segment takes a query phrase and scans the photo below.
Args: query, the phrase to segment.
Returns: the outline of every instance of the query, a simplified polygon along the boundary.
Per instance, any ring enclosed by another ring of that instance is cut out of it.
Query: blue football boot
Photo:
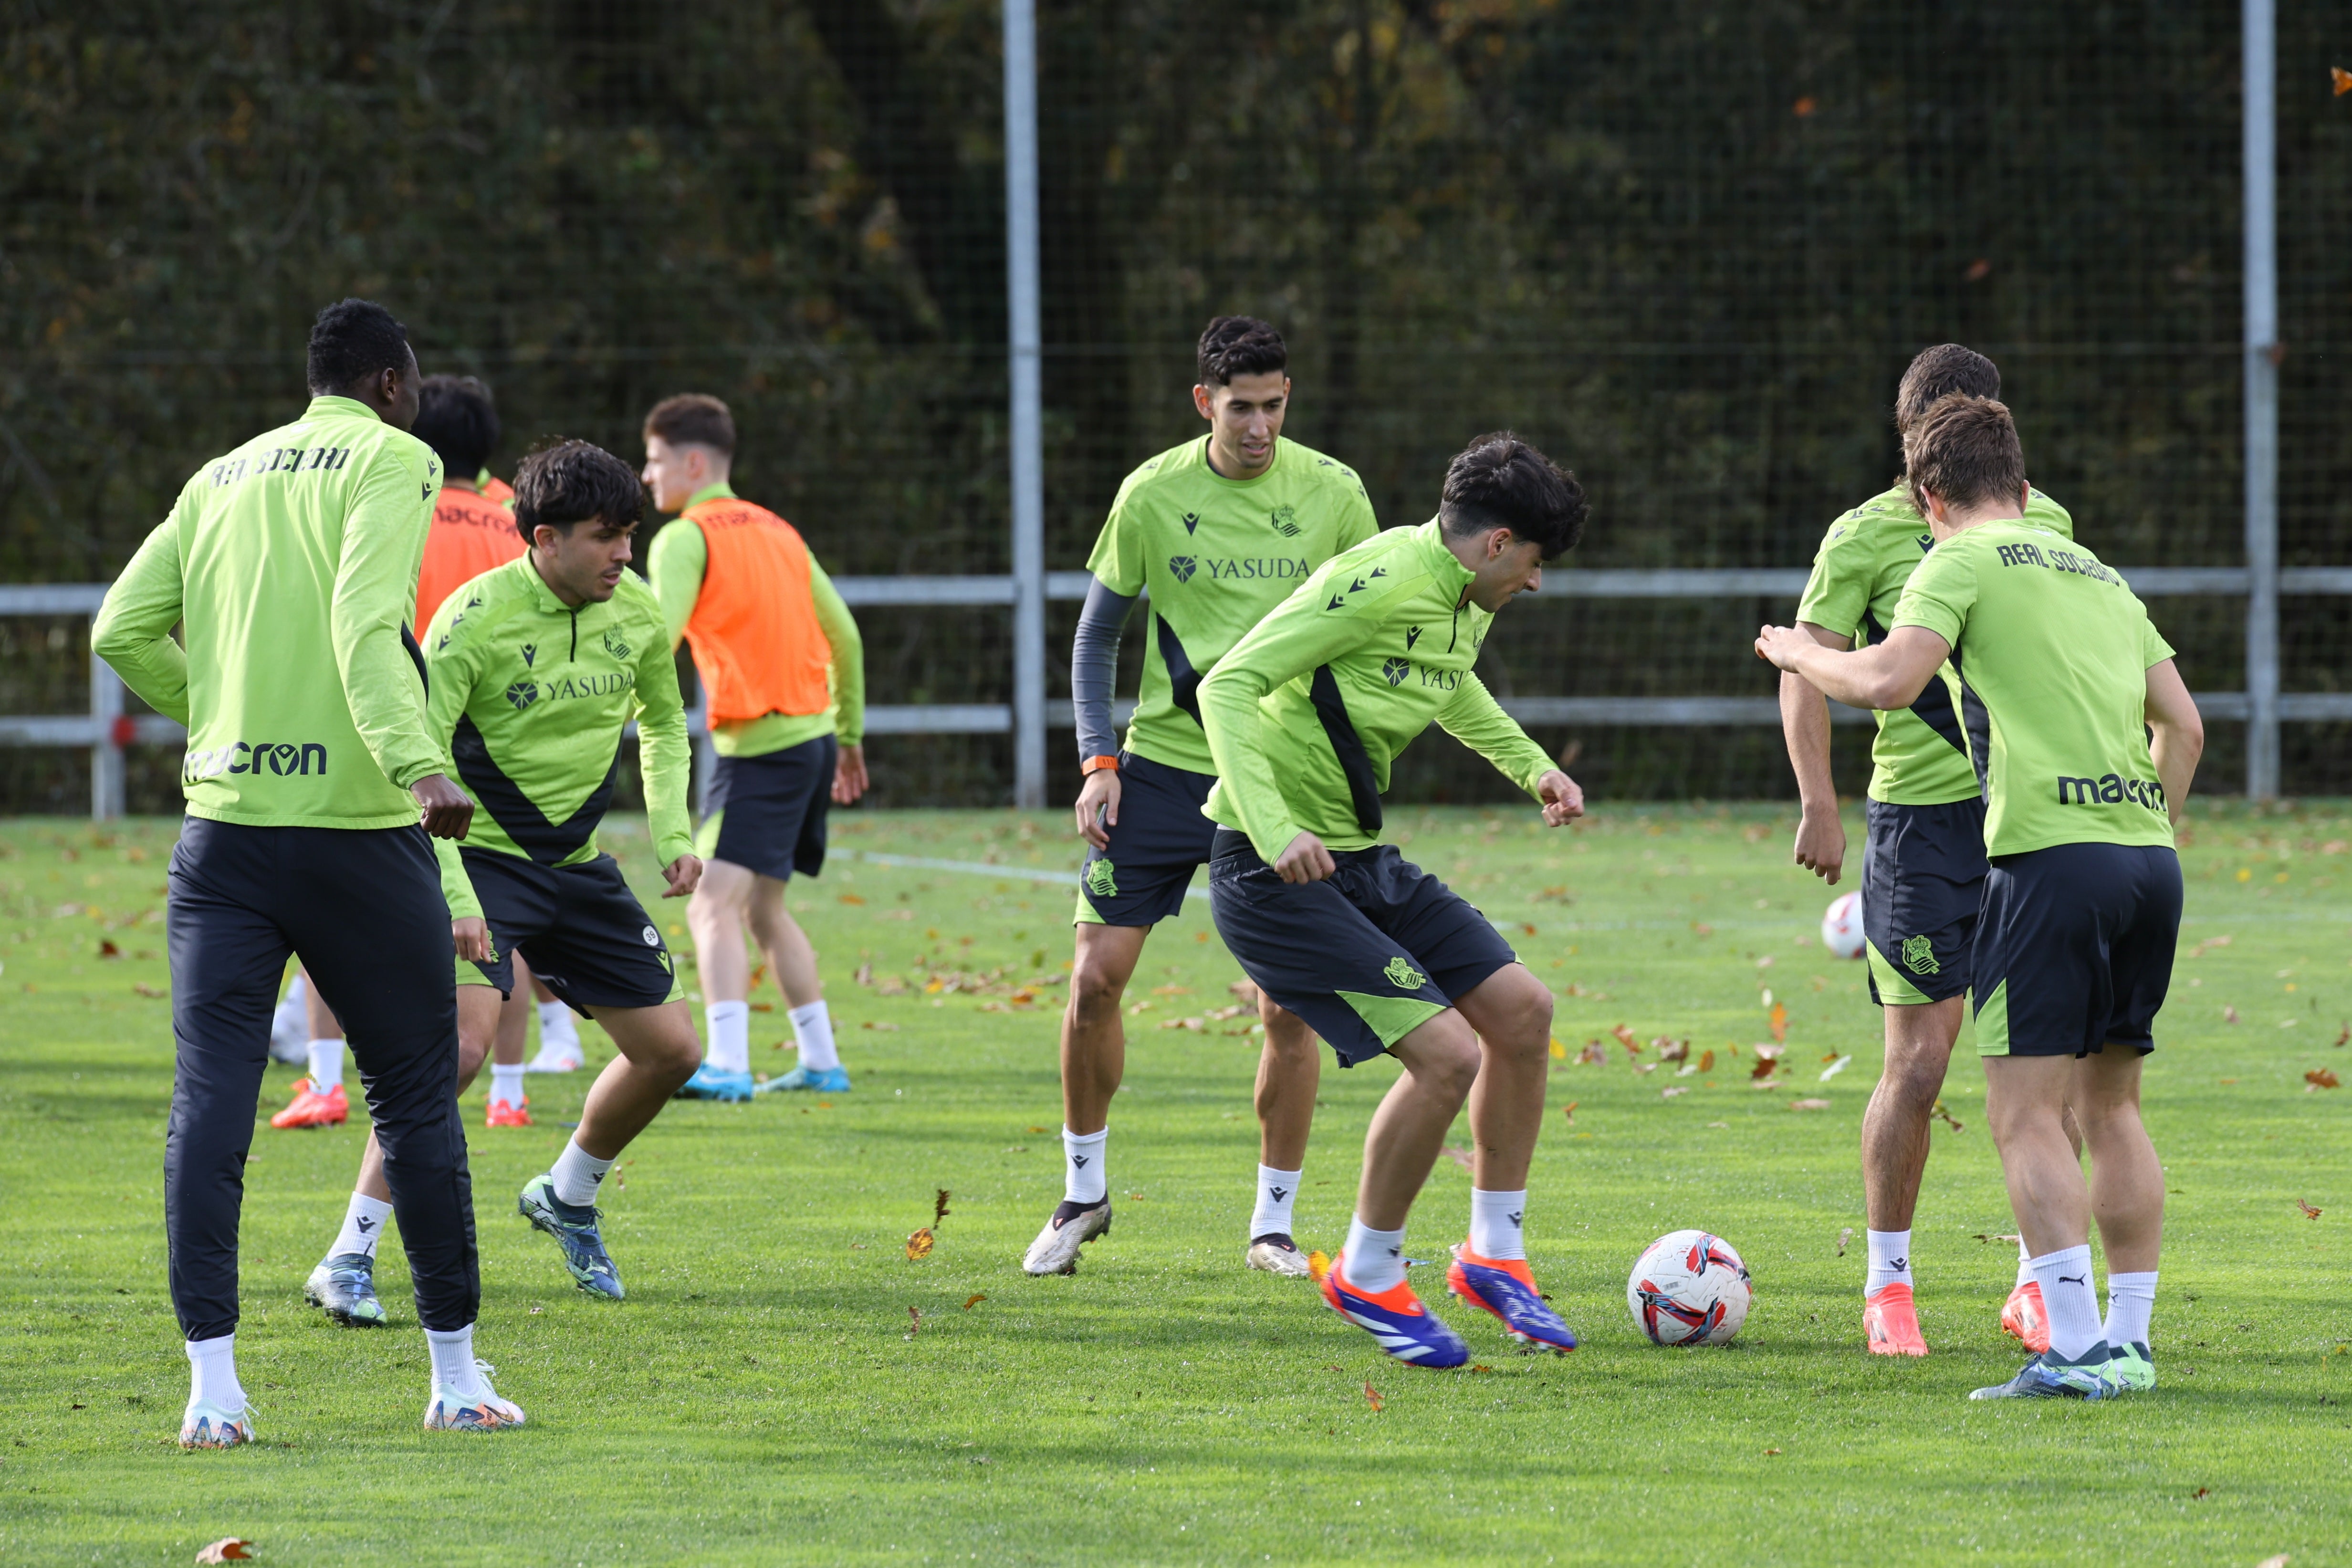
[[[749,1101],[754,1093],[753,1080],[749,1071],[734,1072],[713,1068],[706,1059],[675,1093],[675,1098],[733,1102]]]
[[[566,1266],[582,1291],[616,1300],[624,1300],[625,1294],[615,1266],[605,1248],[598,1228],[599,1210],[593,1205],[574,1205],[559,1199],[552,1191],[551,1173],[533,1179],[520,1194],[518,1212],[536,1228],[552,1237],[559,1243]]]
[[[307,1303],[323,1310],[333,1321],[351,1327],[383,1326],[388,1318],[372,1282],[373,1256],[362,1253],[346,1253],[327,1258],[310,1274],[303,1289]]]
[[[814,1069],[803,1066],[760,1085],[756,1093],[803,1090],[835,1093],[850,1091],[852,1086],[845,1067],[836,1065],[829,1068]]]
[[[2010,1383],[1972,1391],[1970,1400],[2021,1398],[2069,1398],[2097,1400],[2116,1398],[2126,1390],[2115,1373],[2108,1348],[2102,1342],[2080,1362],[2068,1362],[2047,1351],[2032,1358]]]
[[[1402,1281],[1386,1290],[1372,1294],[1348,1284],[1343,1277],[1344,1251],[1326,1271],[1320,1288],[1326,1301],[1343,1317],[1370,1332],[1386,1354],[1412,1365],[1445,1369],[1465,1364],[1469,1359],[1467,1346],[1461,1337],[1423,1306],[1408,1282]]]
[[[1505,1327],[1507,1336],[1529,1351],[1566,1353],[1578,1348],[1575,1334],[1546,1302],[1534,1284],[1529,1265],[1523,1259],[1493,1259],[1477,1255],[1466,1243],[1457,1247],[1446,1276],[1450,1293],[1494,1315]]]

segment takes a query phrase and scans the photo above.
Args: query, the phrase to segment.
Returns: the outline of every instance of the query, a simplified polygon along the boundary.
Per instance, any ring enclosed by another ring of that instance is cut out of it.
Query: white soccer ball
[[[1627,1300],[1635,1323],[1653,1342],[1664,1345],[1720,1344],[1729,1342],[1742,1327],[1753,1300],[1749,1274],[1735,1248],[1719,1237],[1698,1230],[1681,1230],[1660,1237],[1640,1256],[1628,1280]]]
[[[1864,930],[1861,895],[1858,890],[1841,895],[1829,906],[1822,918],[1821,932],[1824,946],[1835,956],[1846,959],[1859,959],[1864,954],[1866,941]]]

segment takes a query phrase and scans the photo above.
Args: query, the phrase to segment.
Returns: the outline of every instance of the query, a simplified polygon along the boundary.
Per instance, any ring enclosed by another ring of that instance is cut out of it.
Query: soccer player
[[[1928,1352],[1916,1318],[1911,1240],[1914,1212],[1930,1143],[1929,1130],[1970,984],[1969,954],[1987,868],[1983,844],[1984,809],[1966,720],[1974,700],[1948,668],[1937,673],[1909,709],[1876,714],[1861,896],[1872,995],[1883,1007],[1886,1065],[1864,1117],[1862,1138],[1868,1253],[1864,1325],[1871,1353],[1923,1356]],[[1825,533],[1798,610],[1798,625],[1823,647],[1838,649],[1883,640],[1905,586],[1933,542],[1904,485],[1900,482],[1839,518]],[[1799,675],[1781,677],[1783,731],[1803,803],[1793,858],[1833,886],[1840,879],[1847,845],[1829,763],[1830,729],[1825,700]],[[1898,384],[1895,418],[1898,432],[1908,433],[1936,401],[1952,393],[1997,397],[2000,377],[1991,360],[1959,344],[1941,343],[1920,352]],[[2042,1327],[2038,1294],[2021,1255],[2020,1275],[2003,1321],[2031,1344]],[[2071,537],[2071,515],[2036,490],[2027,500],[2025,520],[2062,539]]]
[[[1907,485],[1936,543],[1913,574],[1882,641],[1867,649],[1833,651],[1800,628],[1764,627],[1758,652],[1841,701],[1889,711],[1911,706],[1948,658],[1983,704],[1982,744],[1973,752],[1984,782],[1989,871],[1972,951],[1974,1016],[1987,1077],[1987,1111],[2048,1320],[2049,1345],[2007,1384],[1978,1390],[1971,1397],[2103,1397],[2155,1385],[2148,1327],[2158,1276],[2164,1177],[2138,1113],[2138,1081],[2172,967],[2183,889],[2172,837],[2202,747],[2201,720],[2144,606],[2111,567],[2031,521],[2023,458],[2008,409],[1991,399],[1955,394],[1930,406],[1906,437]],[[2090,1284],[2089,1221],[2095,1213],[2110,1274],[2104,1322]],[[2063,1124],[2070,1107],[2092,1158],[2087,1185]]]
[[[654,537],[647,574],[663,608],[670,649],[683,637],[692,647],[718,759],[697,847],[708,864],[687,912],[697,950],[709,1036],[708,1057],[680,1092],[690,1098],[750,1099],[748,928],[786,997],[798,1045],[798,1064],[762,1089],[845,1092],[852,1087],[837,1050],[812,945],[785,909],[785,886],[793,872],[814,878],[824,862],[827,803],[853,804],[867,787],[862,743],[864,682],[862,639],[848,609],[798,531],[782,517],[737,497],[729,482],[737,429],[726,405],[716,397],[688,394],[658,403],[645,419],[645,479],[660,510],[683,514]]]
[[[1201,812],[1215,776],[1196,695],[1202,679],[1233,644],[1333,555],[1372,538],[1379,529],[1360,478],[1337,461],[1280,436],[1291,396],[1285,342],[1267,322],[1234,315],[1212,320],[1199,340],[1193,400],[1210,432],[1147,461],[1124,480],[1088,563],[1093,577],[1075,639],[1072,673],[1083,784],[1074,812],[1088,847],[1075,917],[1076,953],[1061,1036],[1066,1195],[1024,1255],[1030,1275],[1075,1272],[1081,1246],[1111,1226],[1106,1162],[1108,1110],[1125,1069],[1121,999],[1153,924],[1180,912],[1194,871],[1209,860],[1214,826]],[[1244,1262],[1251,1268],[1303,1278],[1309,1269],[1290,1232],[1320,1071],[1314,1040],[1304,1021],[1262,995],[1259,1009],[1266,1032],[1255,1095],[1263,1140]],[[1120,627],[1139,595],[1148,591],[1151,605],[1139,703],[1121,752],[1110,714]]]
[[[1497,610],[1518,593],[1539,588],[1542,564],[1578,543],[1588,508],[1578,482],[1526,443],[1501,432],[1477,438],[1449,465],[1438,518],[1418,528],[1391,531],[1337,557],[1234,646],[1200,687],[1200,705],[1219,777],[1206,807],[1219,826],[1211,873],[1213,910],[1221,933],[1255,983],[1328,1040],[1344,1068],[1388,1054],[1403,1068],[1373,1116],[1349,1241],[1322,1279],[1324,1299],[1396,1359],[1425,1366],[1458,1366],[1468,1358],[1464,1341],[1422,1305],[1405,1278],[1402,1247],[1408,1215],[1466,1097],[1475,1147],[1470,1229],[1447,1274],[1448,1287],[1528,1347],[1567,1352],[1577,1341],[1536,1289],[1522,1242],[1528,1172],[1541,1123],[1553,998],[1477,910],[1379,840],[1391,761],[1433,720],[1540,802],[1545,822],[1558,827],[1582,815],[1582,791],[1500,709],[1471,669]]]
[[[351,1027],[432,1359],[426,1427],[486,1429],[522,1424],[523,1412],[496,1394],[472,1352],[479,1287],[466,1146],[456,1099],[457,1035],[448,919],[431,839],[465,837],[475,813],[427,732],[422,663],[406,629],[439,461],[410,434],[420,377],[404,327],[380,304],[348,299],[320,312],[308,346],[309,405],[300,417],[202,467],[113,585],[93,628],[93,647],[144,700],[187,725],[186,819],[170,867],[170,948],[177,1066],[165,1154],[165,1215],[172,1291],[194,1375],[180,1442],[194,1448],[251,1443],[256,1426],[235,1361],[242,1173],[249,1149],[277,987],[290,952]]]
[[[688,797],[690,755],[683,708],[658,602],[625,568],[644,501],[635,473],[622,460],[576,439],[530,454],[519,470],[513,527],[531,539],[528,554],[460,585],[427,628],[431,733],[484,805],[457,868],[444,877],[458,964],[459,1092],[478,1069],[499,1026],[501,1000],[515,994],[512,954],[525,953],[560,998],[600,1021],[620,1051],[591,1088],[578,1128],[551,1169],[523,1188],[519,1212],[556,1239],[580,1289],[617,1300],[625,1293],[597,1226],[596,1187],[615,1159],[696,1068],[700,1050],[667,945],[594,835],[614,789],[625,727],[639,723],[640,765],[653,843],[672,898],[690,895],[702,869],[692,851]],[[339,1321],[358,1327],[385,1321],[371,1276],[386,1205],[380,1156],[372,1139],[341,1231],[306,1284],[306,1297]]]

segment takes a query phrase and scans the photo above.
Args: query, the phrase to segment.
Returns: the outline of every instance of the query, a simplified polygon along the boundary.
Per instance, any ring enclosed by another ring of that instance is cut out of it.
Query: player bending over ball
[[[812,944],[784,907],[791,875],[818,876],[824,861],[827,803],[853,804],[867,787],[861,740],[864,706],[863,642],[848,609],[801,536],[786,520],[737,497],[729,482],[737,429],[727,406],[716,397],[688,394],[656,404],[644,422],[645,480],[658,510],[683,513],[656,534],[648,553],[648,574],[665,614],[667,648],[683,638],[692,647],[718,758],[698,846],[709,867],[688,909],[705,1000],[709,1055],[681,1092],[691,1099],[750,1100],[748,928],[786,998],[798,1045],[798,1063],[762,1089],[846,1091],[852,1085],[838,1055]]]
[[[1864,1118],[1862,1142],[1868,1251],[1864,1322],[1871,1353],[1927,1355],[1913,1301],[1912,1221],[1929,1144],[1930,1116],[1940,1095],[1969,983],[1969,952],[1987,868],[1983,839],[1985,811],[1964,713],[1971,699],[1948,665],[1936,672],[1910,708],[1877,713],[1867,798],[1862,903],[1872,995],[1883,1006],[1886,1065]],[[1904,588],[1933,542],[1902,482],[1837,519],[1824,536],[1798,610],[1798,626],[1827,648],[1883,641]],[[1833,886],[1840,879],[1847,845],[1829,763],[1830,725],[1822,695],[1793,673],[1780,680],[1784,735],[1803,802],[1794,858]],[[1952,393],[1997,397],[2000,375],[1990,358],[1948,342],[1922,350],[1900,380],[1894,416],[1898,432],[1907,434],[1935,402]],[[2002,1322],[2036,1351],[2047,1344],[2041,1303],[2021,1246],[2019,1275]],[[2023,520],[2064,539],[2073,533],[2068,511],[2040,492],[2029,490]]]
[[[432,1365],[427,1428],[489,1428],[521,1424],[523,1412],[496,1394],[472,1353],[479,1281],[465,1140],[457,1101],[457,1030],[450,975],[449,918],[436,862],[477,818],[428,729],[423,666],[406,629],[440,461],[407,431],[417,412],[419,373],[404,328],[380,305],[350,299],[320,312],[309,343],[310,405],[301,417],[203,467],[112,586],[93,628],[93,647],[146,702],[187,725],[186,819],[170,867],[170,951],[177,1063],[164,1168],[170,1283],[194,1377],[179,1440],[193,1448],[251,1443],[256,1426],[235,1365],[242,1172],[248,1155],[277,989],[289,954],[299,955],[319,992],[346,1021],[383,1152],[385,1193],[400,1221]]]
[[[2172,834],[2202,747],[2201,720],[2144,606],[2109,566],[2030,521],[2023,458],[2008,409],[1989,398],[1953,395],[1934,405],[1906,437],[1907,483],[1936,544],[1910,578],[1881,644],[1848,653],[1824,647],[1801,628],[1764,627],[1756,646],[1763,656],[1843,702],[1886,710],[1911,708],[1948,658],[1984,706],[1985,744],[1974,753],[1984,785],[1989,871],[1970,961],[1979,1051],[1986,1058],[1987,1110],[2048,1321],[2050,1342],[2012,1381],[1971,1397],[2103,1397],[2155,1385],[2149,1335],[2163,1209],[2162,1173],[2138,1113],[2138,1079],[2172,967],[2183,889]],[[2095,1212],[2110,1272],[2104,1323],[2090,1283],[2089,1220]],[[2092,1159],[2087,1186],[2063,1126],[2070,1106]]]
[[[1475,1148],[1470,1230],[1446,1277],[1453,1293],[1496,1316],[1515,1341],[1563,1352],[1577,1342],[1536,1290],[1523,1247],[1527,1175],[1542,1119],[1553,998],[1477,910],[1379,840],[1391,760],[1433,720],[1541,802],[1545,822],[1562,826],[1582,814],[1582,793],[1494,701],[1471,669],[1496,611],[1518,593],[1539,587],[1542,564],[1578,543],[1588,508],[1577,480],[1512,435],[1483,436],[1451,462],[1436,521],[1385,533],[1335,558],[1232,649],[1201,687],[1201,704],[1219,779],[1206,807],[1220,826],[1212,868],[1213,911],[1226,942],[1261,990],[1307,1021],[1349,1068],[1386,1053],[1404,1068],[1372,1118],[1349,1238],[1321,1282],[1326,1300],[1396,1358],[1425,1366],[1457,1366],[1468,1358],[1464,1341],[1422,1306],[1405,1278],[1402,1249],[1408,1215],[1466,1097]]]
[[[1360,479],[1345,466],[1280,436],[1291,396],[1285,342],[1271,325],[1249,317],[1217,317],[1199,338],[1193,400],[1210,432],[1144,463],[1124,481],[1088,563],[1093,578],[1075,640],[1072,676],[1084,783],[1074,811],[1088,847],[1075,917],[1076,953],[1061,1037],[1066,1196],[1024,1257],[1030,1275],[1075,1272],[1081,1246],[1111,1226],[1106,1164],[1108,1112],[1126,1065],[1121,1001],[1153,924],[1180,912],[1194,871],[1210,860],[1214,825],[1201,813],[1215,777],[1196,694],[1202,679],[1232,645],[1334,554],[1371,539],[1379,529]],[[1320,1073],[1315,1040],[1303,1020],[1261,995],[1265,1037],[1255,1096],[1263,1138],[1245,1260],[1250,1268],[1304,1278],[1309,1269],[1290,1232]],[[1120,628],[1138,595],[1150,595],[1140,696],[1123,752],[1117,749],[1111,710]]]

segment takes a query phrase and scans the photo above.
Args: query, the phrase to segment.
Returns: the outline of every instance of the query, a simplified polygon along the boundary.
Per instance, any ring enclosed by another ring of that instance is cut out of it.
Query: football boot
[[[538,1229],[552,1237],[559,1243],[566,1267],[582,1291],[616,1300],[624,1300],[625,1293],[615,1266],[602,1240],[599,1226],[601,1213],[594,1205],[572,1205],[553,1194],[551,1173],[533,1179],[521,1190],[517,1211]]]
[[[1926,1357],[1929,1352],[1917,1324],[1913,1289],[1909,1285],[1892,1281],[1866,1298],[1864,1319],[1867,1348],[1872,1354]]]
[[[328,1257],[312,1270],[304,1286],[304,1298],[310,1305],[321,1309],[334,1321],[351,1327],[383,1326],[388,1318],[373,1284],[373,1256],[355,1252]]]
[[[1023,1261],[1024,1272],[1034,1276],[1076,1273],[1080,1247],[1097,1237],[1109,1234],[1112,1221],[1112,1205],[1108,1195],[1092,1205],[1065,1199],[1027,1249]]]
[[[1454,1331],[1424,1308],[1406,1280],[1381,1292],[1366,1291],[1344,1280],[1344,1251],[1325,1274],[1319,1288],[1326,1302],[1344,1318],[1370,1333],[1383,1352],[1408,1364],[1434,1368],[1460,1367],[1469,1360],[1466,1343]]]
[[[706,1059],[675,1092],[675,1099],[703,1100],[730,1102],[749,1101],[755,1091],[750,1071],[734,1072],[713,1068]]]
[[[2018,1374],[2006,1384],[1974,1390],[1969,1397],[1976,1401],[2015,1398],[2072,1398],[2096,1400],[2114,1398],[2124,1392],[2124,1385],[2116,1379],[2107,1347],[2102,1342],[2080,1362],[2067,1362],[2046,1351],[2031,1358]]]
[[[1566,1353],[1578,1348],[1574,1333],[1545,1301],[1534,1284],[1530,1268],[1524,1259],[1491,1259],[1474,1253],[1466,1243],[1456,1247],[1445,1279],[1451,1294],[1496,1317],[1511,1339],[1528,1350]]]
[[[307,1077],[295,1084],[295,1098],[287,1107],[270,1118],[270,1126],[279,1129],[310,1128],[343,1124],[348,1121],[349,1110],[346,1089],[340,1083],[322,1093],[318,1089],[314,1080]]]
[[[186,1408],[178,1441],[184,1448],[224,1448],[250,1444],[256,1440],[249,1405],[233,1413],[208,1403],[192,1399]]]
[[[1248,1268],[1286,1277],[1312,1278],[1312,1272],[1307,1254],[1300,1250],[1288,1234],[1270,1233],[1253,1238],[1245,1252],[1245,1262]]]
[[[2038,1354],[2048,1350],[2050,1342],[2048,1320],[2038,1281],[2030,1280],[2015,1288],[2008,1299],[2001,1314],[2000,1324],[2002,1331],[2019,1341],[2030,1351]]]
[[[478,1393],[470,1398],[436,1384],[423,1422],[427,1430],[489,1431],[526,1425],[526,1415],[517,1405],[498,1395],[489,1380],[496,1369],[486,1362],[476,1361]]]

